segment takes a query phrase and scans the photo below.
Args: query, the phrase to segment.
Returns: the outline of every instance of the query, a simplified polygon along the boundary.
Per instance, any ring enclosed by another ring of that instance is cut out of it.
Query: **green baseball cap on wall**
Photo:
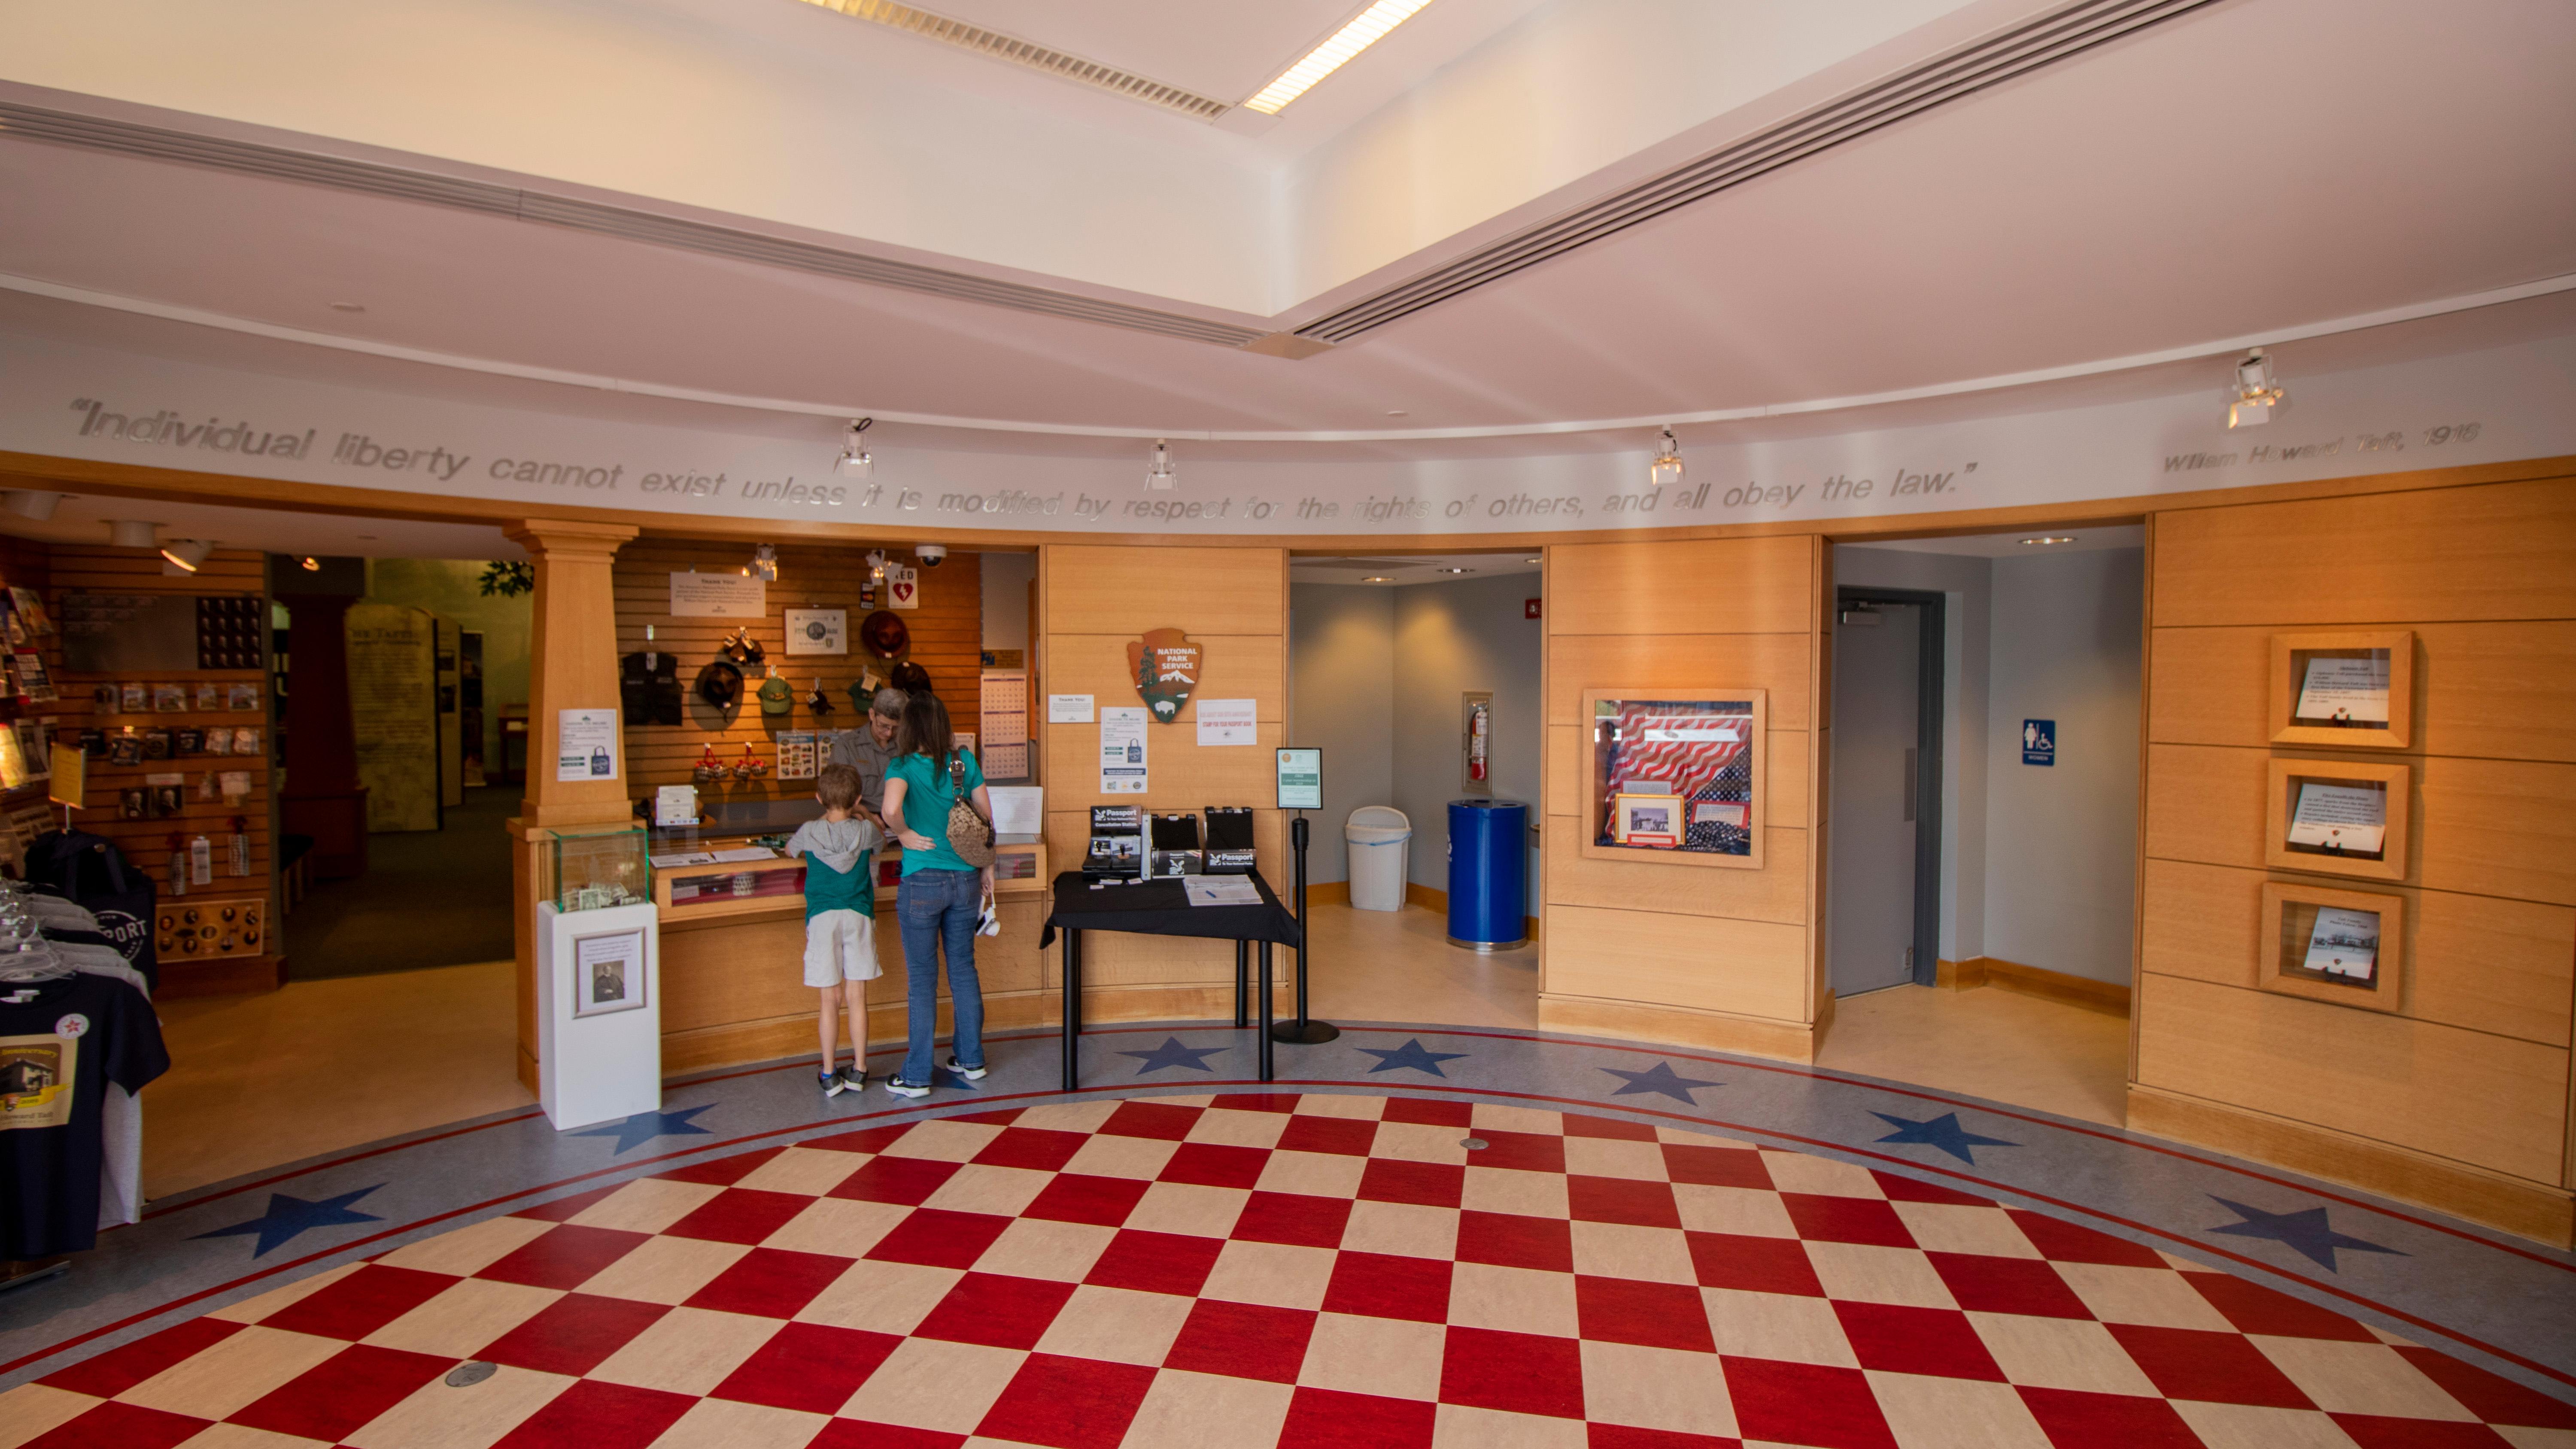
[[[791,712],[794,698],[794,689],[783,676],[771,672],[757,691],[762,715],[785,715]]]

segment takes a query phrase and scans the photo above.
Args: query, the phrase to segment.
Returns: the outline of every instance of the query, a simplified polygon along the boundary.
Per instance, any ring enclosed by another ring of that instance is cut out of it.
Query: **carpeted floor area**
[[[447,810],[442,831],[376,834],[369,839],[369,872],[353,880],[319,882],[285,922],[289,979],[303,981],[485,962],[514,956],[511,910],[510,843],[504,827],[520,802],[515,787],[491,786],[465,791],[463,806]]]

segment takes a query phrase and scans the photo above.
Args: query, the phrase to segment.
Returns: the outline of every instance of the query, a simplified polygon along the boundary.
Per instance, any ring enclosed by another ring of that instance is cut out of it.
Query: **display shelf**
[[[2266,881],[2261,888],[2262,927],[2258,939],[2258,985],[2262,990],[2380,1012],[2400,1012],[2404,997],[2406,899],[2394,894],[2353,891],[2303,883]]]
[[[2406,749],[2411,741],[2414,638],[2412,631],[2310,631],[2272,634],[2269,692],[2270,739],[2273,743],[2348,748]]]
[[[2404,881],[2407,873],[2412,771],[2407,764],[2304,758],[2275,758],[2268,762],[2264,861],[2269,868],[2392,881]]]
[[[566,912],[640,904],[658,899],[655,871],[649,859],[646,831],[636,826],[549,831],[540,896]]]
[[[1579,849],[1586,858],[1674,863],[1759,870],[1764,862],[1767,690],[1722,686],[1651,687],[1584,689],[1581,719],[1591,736],[1581,765],[1585,818]]]

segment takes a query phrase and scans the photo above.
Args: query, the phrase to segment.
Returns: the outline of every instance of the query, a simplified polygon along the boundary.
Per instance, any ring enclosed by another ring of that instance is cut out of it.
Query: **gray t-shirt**
[[[884,787],[890,754],[877,744],[871,731],[863,725],[860,729],[835,732],[828,762],[852,766],[860,775],[860,802],[873,813],[882,814]]]

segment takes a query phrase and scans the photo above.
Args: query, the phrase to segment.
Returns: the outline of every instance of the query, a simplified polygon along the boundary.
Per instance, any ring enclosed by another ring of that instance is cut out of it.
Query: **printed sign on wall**
[[[785,611],[785,652],[789,655],[843,656],[847,653],[847,611],[843,609],[806,609],[792,608]]]
[[[885,569],[889,604],[891,608],[899,610],[916,610],[919,604],[918,569],[912,566],[888,564]]]
[[[2053,766],[2055,754],[2055,721],[2046,719],[2025,719],[2022,734],[2022,762],[2026,765]]]
[[[761,618],[766,613],[765,584],[760,578],[730,573],[700,573],[692,571],[670,573],[670,614],[675,617]]]
[[[1204,645],[1190,642],[1183,630],[1168,628],[1149,631],[1140,639],[1125,646],[1131,673],[1153,719],[1159,723],[1173,723],[1198,683],[1204,663]]]

